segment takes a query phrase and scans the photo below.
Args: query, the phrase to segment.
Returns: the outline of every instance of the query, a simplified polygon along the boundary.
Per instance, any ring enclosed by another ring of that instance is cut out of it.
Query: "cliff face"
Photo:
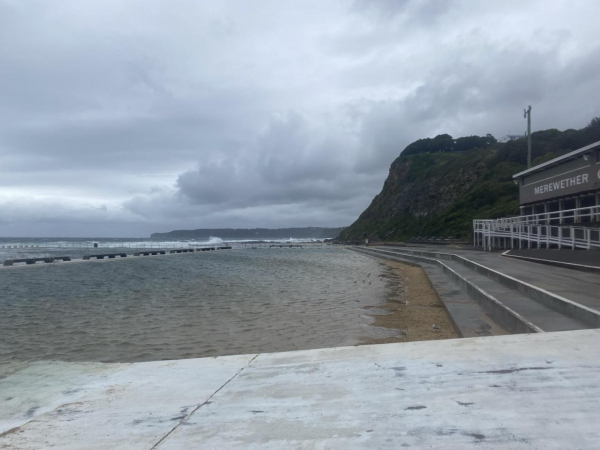
[[[353,224],[339,234],[339,240],[405,240],[415,237],[447,237],[469,239],[472,231],[472,220],[479,218],[494,218],[518,215],[518,189],[511,176],[525,169],[527,154],[526,140],[522,139],[501,144],[489,135],[484,138],[473,136],[454,140],[448,135],[440,135],[433,139],[420,140],[413,143],[393,162],[381,192]],[[586,127],[580,130],[544,130],[532,134],[533,166],[576,149],[600,140],[600,119],[596,118]],[[473,145],[481,145],[484,147],[472,149]]]
[[[460,155],[454,154],[439,154],[437,155],[421,155],[397,159],[392,165],[387,179],[381,193],[374,199],[373,203],[378,206],[374,215],[379,219],[388,220],[399,213],[406,212],[417,218],[427,218],[447,209],[462,195],[469,191],[481,178],[485,171],[485,165],[480,157],[471,162],[465,160],[466,166],[462,166]],[[364,214],[374,213],[370,208]]]
[[[462,152],[402,155],[394,161],[380,194],[375,197],[371,204],[350,227],[340,234],[340,240],[360,240],[367,238],[374,240],[395,240],[427,235],[461,237],[465,237],[465,218],[449,218],[455,206],[468,197],[484,180],[488,172],[487,161],[496,151],[492,148]],[[509,203],[506,213],[517,212],[517,191],[508,187]]]

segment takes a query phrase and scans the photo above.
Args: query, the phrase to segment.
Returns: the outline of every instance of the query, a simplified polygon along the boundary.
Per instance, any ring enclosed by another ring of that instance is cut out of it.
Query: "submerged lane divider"
[[[162,250],[157,250],[159,251],[150,251],[136,252],[135,251],[134,256],[141,256],[160,255],[158,254],[162,255],[166,254],[166,251]]]
[[[48,263],[52,263],[60,261],[73,261],[71,256],[54,256],[52,257],[26,258],[5,260],[2,266],[13,266],[17,263],[24,263],[27,265],[34,265],[38,262]],[[228,246],[213,247],[191,248],[174,249],[169,251],[169,254],[177,254],[221,250],[232,250],[232,246],[226,245]],[[94,259],[98,260],[109,259],[121,259],[130,256],[123,252],[119,252],[117,253],[108,253],[83,255],[82,260],[86,261]],[[139,251],[134,253],[133,256],[138,257],[138,256],[167,255],[166,250],[149,250],[145,251]]]
[[[103,259],[106,257],[110,258],[108,259],[113,259],[118,256],[119,257],[123,258],[127,257],[127,253],[113,253],[111,254],[100,254],[88,255],[84,255],[82,259],[85,260],[89,260],[92,258],[99,259]]]
[[[55,256],[53,257],[31,258],[15,259],[9,260],[5,260],[3,264],[5,266],[11,266],[15,263],[26,263],[27,265],[31,265],[37,263],[37,262],[52,263],[59,261],[71,261],[71,257],[67,256]]]

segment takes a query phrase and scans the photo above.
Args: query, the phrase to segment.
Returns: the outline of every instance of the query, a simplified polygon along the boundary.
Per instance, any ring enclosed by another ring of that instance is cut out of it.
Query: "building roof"
[[[513,176],[513,178],[520,178],[524,176],[533,174],[540,171],[545,170],[553,166],[559,165],[565,162],[576,158],[584,154],[597,147],[600,147],[600,141],[591,144],[546,162],[521,172]]]

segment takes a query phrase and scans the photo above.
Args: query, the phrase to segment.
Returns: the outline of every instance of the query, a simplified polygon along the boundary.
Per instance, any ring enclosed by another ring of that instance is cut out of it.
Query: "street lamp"
[[[524,118],[527,118],[527,146],[528,150],[527,161],[527,165],[528,169],[531,168],[531,151],[532,153],[531,146],[531,111],[532,107],[529,105],[527,109],[524,110]]]

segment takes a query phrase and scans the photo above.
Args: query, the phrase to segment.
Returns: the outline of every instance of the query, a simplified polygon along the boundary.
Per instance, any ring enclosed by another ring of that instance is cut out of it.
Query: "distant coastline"
[[[329,239],[336,238],[345,227],[330,228],[320,227],[303,227],[301,228],[286,228],[270,229],[266,228],[244,229],[206,229],[184,230],[178,230],[162,233],[155,233],[151,234],[150,239],[154,240],[177,239],[200,239],[205,240],[215,236],[225,240],[230,239],[247,239],[258,240],[281,239],[293,238],[294,239]]]

